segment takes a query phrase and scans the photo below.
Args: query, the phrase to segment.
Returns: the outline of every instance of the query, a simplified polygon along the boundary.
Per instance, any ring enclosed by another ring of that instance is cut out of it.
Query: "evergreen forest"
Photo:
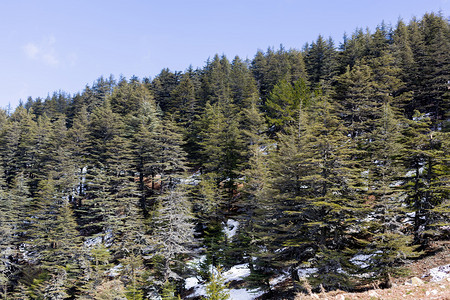
[[[298,49],[272,48],[257,52],[253,59],[216,55],[208,59],[203,67],[177,72],[165,68],[153,78],[100,78],[73,96],[59,90],[45,98],[29,98],[14,109],[0,110],[0,299],[129,299],[188,299],[185,279],[194,276],[208,284],[206,299],[228,299],[219,274],[212,269],[225,271],[237,264],[247,264],[251,272],[245,279],[245,286],[267,292],[265,299],[279,299],[270,284],[272,278],[286,273],[290,283],[283,292],[304,292],[305,284],[314,290],[352,290],[372,284],[389,286],[391,277],[401,273],[404,264],[421,256],[433,242],[450,239],[450,131],[450,25],[447,18],[438,13],[430,13],[406,23],[400,19],[394,27],[383,23],[374,30],[357,29],[339,45],[322,36]],[[231,219],[235,225],[233,236],[226,232]],[[302,275],[300,269],[311,270],[310,274]]]

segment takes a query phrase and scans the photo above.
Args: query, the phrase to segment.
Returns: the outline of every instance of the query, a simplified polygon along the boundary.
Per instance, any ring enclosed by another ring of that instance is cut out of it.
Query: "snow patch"
[[[190,277],[185,280],[185,287],[187,290],[195,287],[198,285],[199,285],[199,280],[195,277]]]
[[[350,259],[350,263],[351,262],[355,265],[361,268],[367,268],[370,266],[367,262],[375,255],[373,254],[366,254],[368,255],[363,254],[359,254]]]
[[[228,282],[236,280],[242,280],[246,277],[250,275],[250,270],[248,266],[248,264],[243,264],[239,265],[234,266],[229,270],[223,273],[222,275],[225,279],[225,282]]]
[[[192,297],[197,297],[206,296],[206,286],[202,284],[194,287],[194,291],[195,291],[190,297],[189,295],[190,299]]]
[[[119,276],[123,268],[122,264],[119,264],[106,271],[105,274],[110,277],[115,277]]]
[[[305,277],[309,277],[310,275],[318,272],[318,268],[300,268],[297,270],[299,278]]]
[[[88,248],[92,248],[90,247],[95,246],[102,243],[102,237],[100,236],[96,236],[98,237],[91,238],[87,238],[84,243],[84,245]]]
[[[230,295],[230,299],[237,300],[252,300],[262,295],[264,293],[261,291],[256,290],[238,289],[228,289],[228,291]],[[195,290],[194,294],[190,295],[189,298],[199,297],[206,296],[206,289],[204,285],[200,285],[195,288]]]
[[[186,178],[184,178],[180,179],[180,184],[182,184],[196,186],[201,182],[200,178],[201,174],[200,170],[197,170],[196,172]]]
[[[445,265],[430,269],[430,276],[432,277],[432,281],[436,282],[450,277],[450,264],[446,265]]]
[[[411,218],[415,218],[416,212],[409,212],[411,213],[406,213],[407,216]]]
[[[416,171],[415,170],[412,170],[408,171],[405,175],[405,177],[414,177],[416,173]]]
[[[182,184],[196,186],[199,184],[200,184],[201,180],[191,177],[190,177],[186,179],[181,179],[180,182]]]
[[[201,255],[201,256],[194,258],[193,259],[189,261],[189,265],[194,266],[194,267],[197,266],[202,263],[206,261],[206,255]]]
[[[250,275],[250,270],[247,264],[239,264],[241,265],[236,265],[227,271],[222,273],[222,277],[224,278],[224,282],[227,283],[234,281],[242,280],[246,277]],[[189,298],[199,297],[206,296],[206,287],[207,283],[202,283],[195,277],[188,277],[185,282],[185,289],[194,289],[193,294],[189,295]],[[262,295],[263,291],[244,289],[228,289],[230,295],[230,299],[241,300],[252,300]],[[218,271],[213,267],[213,273]],[[202,257],[197,260],[202,262]],[[281,277],[279,281],[282,281]]]
[[[230,295],[230,299],[237,300],[252,300],[262,295],[264,293],[263,292],[255,290],[239,289],[232,289],[230,290],[229,291]]]
[[[226,224],[224,227],[224,232],[229,240],[231,240],[236,234],[237,230],[239,226],[239,222],[235,220],[231,219],[228,219]]]
[[[288,279],[288,275],[284,274],[279,276],[278,276],[270,280],[270,285],[273,287],[282,282]]]
[[[416,170],[412,170],[408,171],[405,175],[405,177],[415,177],[416,175]],[[425,167],[420,167],[419,170],[419,175],[423,174],[424,168]]]
[[[403,185],[404,183],[404,181],[397,181],[395,182],[390,184],[389,186],[392,187],[399,187]]]

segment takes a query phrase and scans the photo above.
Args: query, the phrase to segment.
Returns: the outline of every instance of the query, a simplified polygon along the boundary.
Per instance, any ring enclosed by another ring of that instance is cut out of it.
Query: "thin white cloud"
[[[49,65],[57,66],[59,63],[58,59],[52,54],[51,53],[47,53],[42,56],[43,61]]]
[[[42,62],[45,64],[56,67],[60,64],[57,53],[55,48],[56,40],[54,36],[49,36],[38,43],[32,42],[27,43],[23,48],[25,55],[30,59]]]
[[[39,52],[39,48],[33,43],[28,43],[28,44],[24,46],[24,51],[27,57],[31,59],[36,59],[37,56]]]
[[[71,67],[77,66],[76,65],[78,59],[78,55],[74,52],[70,52],[72,53],[69,53],[67,57],[68,65]]]

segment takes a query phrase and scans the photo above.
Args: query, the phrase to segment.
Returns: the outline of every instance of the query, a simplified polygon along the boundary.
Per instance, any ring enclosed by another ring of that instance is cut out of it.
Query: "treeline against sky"
[[[358,29],[338,46],[321,36],[300,50],[280,48],[257,52],[251,61],[216,55],[202,68],[176,72],[164,69],[154,78],[101,78],[74,96],[59,91],[46,99],[30,98],[13,111],[0,111],[0,291],[5,299],[138,299],[159,294],[166,300],[185,295],[184,279],[194,275],[209,281],[209,265],[225,268],[247,262],[251,270],[246,286],[270,289],[269,279],[287,271],[292,279],[291,291],[302,291],[298,268],[307,268],[314,271],[307,279],[314,289],[353,289],[371,283],[388,285],[405,261],[421,255],[433,241],[449,238],[449,155],[450,27],[447,19],[437,14],[427,14],[406,24],[401,20],[394,28],[381,24],[374,32]],[[239,222],[238,233],[231,238],[224,233],[224,224],[230,218]],[[190,267],[189,260],[203,254],[207,258],[195,268]]]

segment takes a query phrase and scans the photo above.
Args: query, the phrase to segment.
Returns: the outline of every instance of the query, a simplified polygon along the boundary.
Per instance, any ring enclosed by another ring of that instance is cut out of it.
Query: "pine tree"
[[[138,300],[142,300],[144,296],[143,295],[143,291],[141,290],[144,286],[143,278],[143,268],[144,264],[143,263],[142,258],[139,252],[135,253],[131,253],[125,258],[121,260],[121,264],[123,265],[123,269],[122,274],[127,275],[128,279],[125,283],[126,288],[126,292],[128,299]]]
[[[423,99],[421,103],[423,109],[431,114],[434,130],[442,126],[441,123],[446,121],[445,117],[450,109],[449,85],[450,71],[449,55],[450,51],[450,24],[445,21],[443,17],[433,14],[425,14],[422,20],[422,29],[424,33],[426,50],[425,55],[425,59],[422,71],[424,77],[422,82],[423,86],[423,95],[420,90],[417,98]]]
[[[247,145],[250,146],[257,144],[263,144],[267,130],[267,125],[265,121],[264,114],[261,112],[260,107],[257,103],[257,99],[255,95],[254,97],[248,100],[248,104],[242,111],[240,118],[240,127]]]
[[[21,250],[24,245],[29,246],[29,242],[25,234],[30,227],[27,221],[28,213],[30,209],[31,199],[27,179],[22,172],[17,174],[11,183],[9,189],[4,189],[3,198],[0,206],[2,213],[2,230],[5,235],[2,235],[0,246],[1,263],[0,268],[2,269],[0,276],[2,279],[2,285],[3,293],[8,292],[8,286],[12,280],[16,281],[20,278],[19,274],[25,270],[27,266],[19,263],[24,258]],[[24,299],[27,299],[24,293],[23,295]]]
[[[248,105],[248,101],[252,99],[257,96],[258,92],[255,79],[253,77],[251,72],[248,67],[247,62],[242,61],[237,55],[232,62],[231,66],[230,75],[230,82],[231,98],[233,99],[233,103],[238,107],[245,107]]]
[[[362,209],[357,191],[360,186],[359,171],[358,166],[350,158],[355,155],[355,150],[348,136],[346,136],[347,130],[337,116],[337,108],[330,103],[326,95],[319,95],[316,104],[311,108],[309,128],[304,136],[304,165],[307,169],[307,174],[299,176],[296,183],[299,193],[295,200],[300,206],[304,206],[305,210],[293,210],[287,208],[286,212],[295,216],[299,213],[305,220],[304,225],[309,233],[306,238],[307,244],[313,242],[313,246],[316,250],[316,261],[319,275],[316,279],[322,284],[325,289],[331,289],[337,286],[348,286],[352,284],[348,277],[341,271],[347,269],[350,252],[347,248],[352,239],[351,229],[362,214]],[[294,247],[303,246],[301,242],[299,244],[295,233],[293,240],[290,236],[285,243]]]
[[[260,253],[261,260],[276,261],[274,267],[288,267],[294,282],[299,280],[296,268],[313,257],[319,272],[315,283],[321,283],[327,290],[344,283],[346,275],[339,273],[347,267],[350,253],[346,250],[351,240],[350,228],[356,223],[357,215],[362,215],[356,188],[359,184],[357,168],[349,158],[354,154],[349,137],[345,136],[346,130],[336,115],[336,110],[326,97],[318,94],[312,107],[301,114],[297,124],[288,128],[288,133],[279,136],[279,150],[273,161],[271,190],[273,202],[269,204],[270,216],[259,237],[263,241],[270,245],[268,253]],[[283,251],[276,250],[275,245],[284,245]]]
[[[114,89],[117,84],[115,80],[112,75],[106,79],[102,76],[93,83],[92,88],[88,88],[83,94],[84,94],[85,99],[83,104],[85,104],[89,113],[93,112],[99,107],[103,106],[106,99],[110,96]]]
[[[250,280],[253,281],[257,280],[265,284],[264,288],[270,288],[269,279],[278,268],[288,268],[294,280],[297,280],[295,267],[297,255],[297,249],[290,247],[283,247],[284,251],[278,251],[279,245],[283,245],[288,238],[289,234],[297,234],[306,238],[299,228],[305,222],[300,215],[295,215],[297,227],[296,231],[289,228],[290,218],[285,212],[287,208],[302,211],[301,205],[296,206],[295,199],[299,194],[301,184],[299,178],[306,175],[305,159],[302,155],[305,143],[300,142],[300,137],[306,137],[307,123],[307,115],[305,110],[300,110],[297,119],[297,124],[286,127],[286,133],[279,133],[275,150],[272,154],[273,149],[267,148],[269,156],[268,164],[260,166],[263,171],[265,167],[269,169],[268,178],[262,178],[264,186],[257,193],[259,197],[254,220],[254,244],[256,251],[252,255],[257,257]]]
[[[202,238],[201,240],[202,244],[206,249],[206,262],[202,265],[207,267],[211,264],[215,266],[222,264],[225,260],[224,253],[224,248],[227,247],[222,225],[224,221],[224,209],[228,201],[228,194],[217,183],[217,175],[212,172],[201,175],[199,184],[195,186],[191,194],[194,201],[194,208],[196,227],[199,232],[198,233]]]
[[[368,199],[372,199],[370,204],[372,208],[368,219],[374,218],[376,220],[366,222],[367,230],[371,236],[371,241],[367,246],[366,252],[372,256],[368,263],[368,267],[364,268],[363,272],[373,272],[373,279],[379,277],[387,286],[391,286],[390,276],[406,257],[416,257],[421,253],[413,253],[416,247],[412,246],[412,236],[402,232],[402,225],[398,220],[399,216],[405,213],[400,195],[399,180],[405,172],[400,162],[400,154],[403,150],[402,137],[402,130],[407,121],[386,102],[383,106],[383,116],[377,121],[376,128],[372,134],[367,165],[367,191]]]
[[[139,213],[139,198],[138,185],[135,181],[132,171],[133,159],[131,152],[130,142],[127,138],[123,123],[118,115],[111,111],[107,100],[104,106],[94,111],[90,121],[90,138],[88,147],[90,154],[91,167],[87,171],[86,177],[89,183],[86,187],[86,198],[83,205],[79,209],[84,227],[87,234],[100,234],[105,243],[108,236],[109,242],[113,244],[113,250],[119,257],[136,246],[135,241],[142,226],[142,219]]]
[[[231,199],[233,190],[235,189],[236,180],[239,176],[239,172],[242,168],[245,156],[245,145],[239,130],[239,122],[238,115],[229,113],[233,108],[232,104],[226,105],[221,103],[211,104],[207,103],[204,115],[200,121],[204,124],[204,129],[201,133],[202,158],[204,167],[206,172],[212,172],[217,176],[216,180],[218,185],[222,181],[224,188],[230,193]]]
[[[12,204],[7,194],[6,183],[2,166],[0,164],[0,209],[2,213],[0,215],[0,279],[0,285],[2,293],[4,299],[7,299],[7,295],[9,282],[9,278],[8,273],[11,266],[11,261],[10,256],[12,251],[13,245],[13,237],[15,233],[14,223],[15,217],[15,212],[12,208]]]
[[[60,272],[52,277],[45,286],[43,291],[43,295],[44,299],[54,300],[58,300],[67,299],[71,297],[66,293],[67,289],[65,285],[66,278],[66,274],[64,270],[60,270]]]
[[[34,237],[34,241],[31,248],[38,253],[41,266],[45,268],[50,272],[54,272],[60,268],[65,267],[69,268],[75,264],[77,253],[77,248],[80,242],[79,235],[70,205],[66,198],[61,197],[61,192],[56,189],[54,181],[50,175],[50,179],[39,181],[37,197],[32,201],[32,209],[29,219],[31,226],[27,234],[28,238]]]
[[[241,213],[238,218],[240,225],[237,239],[234,244],[242,254],[243,257],[247,257],[249,266],[251,273],[249,280],[252,284],[254,283],[260,286],[264,284],[268,281],[268,276],[264,278],[264,265],[258,265],[258,260],[255,265],[253,258],[259,255],[260,246],[265,247],[265,241],[258,240],[258,234],[264,232],[268,220],[267,215],[270,211],[267,207],[271,201],[269,194],[268,188],[270,184],[269,167],[269,153],[271,150],[268,145],[257,143],[251,146],[249,161],[249,167],[244,172],[245,180],[240,199],[236,204]]]
[[[183,74],[178,85],[174,88],[171,94],[173,99],[172,101],[177,109],[173,112],[175,123],[182,125],[186,130],[186,135],[191,128],[193,123],[201,108],[199,106],[197,96],[198,87],[196,87],[196,82],[198,79],[195,72],[191,71]]]
[[[9,123],[4,133],[3,142],[0,146],[4,147],[2,150],[4,170],[6,174],[6,180],[8,184],[12,183],[16,175],[23,172],[26,177],[30,176],[29,174],[33,166],[34,160],[33,154],[35,145],[36,127],[36,123],[33,119],[34,115],[30,112],[28,112],[22,107],[18,107],[9,119]]]
[[[180,83],[181,76],[181,72],[172,72],[168,69],[164,68],[153,80],[151,84],[151,90],[155,97],[156,102],[162,110],[164,112],[170,114],[176,113],[179,108],[178,103],[174,101],[173,93]]]
[[[163,272],[163,283],[170,279],[178,279],[179,275],[176,275],[172,270],[175,265],[181,263],[180,257],[190,252],[190,248],[193,244],[193,226],[191,222],[191,208],[189,203],[181,186],[174,189],[170,189],[167,193],[160,196],[158,200],[159,206],[152,221],[152,234],[155,245],[155,253],[161,255],[163,259],[162,274]]]
[[[227,289],[227,285],[225,284],[225,280],[222,275],[221,273],[221,269],[219,267],[216,272],[212,272],[211,276],[208,283],[206,287],[206,298],[202,298],[204,299],[211,300],[225,300],[230,299],[230,295]]]
[[[307,85],[307,82],[301,79],[292,85],[286,81],[282,81],[274,87],[266,103],[267,115],[269,126],[274,126],[271,128],[272,134],[282,131],[288,126],[294,124],[298,118],[298,114],[300,113],[301,109],[310,104],[311,98],[310,91]]]
[[[145,216],[155,203],[155,197],[163,193],[166,188],[171,189],[178,181],[180,176],[186,169],[186,154],[182,148],[183,143],[181,134],[173,121],[169,119],[161,120],[155,115],[146,121],[142,120],[138,130],[134,136],[133,144],[134,150],[135,164],[139,173],[140,206]]]
[[[350,133],[353,138],[358,138],[366,132],[372,131],[374,126],[373,122],[379,118],[379,108],[380,104],[375,98],[375,84],[373,78],[373,73],[370,67],[364,64],[357,64],[352,69],[348,68],[346,72],[338,78],[338,85],[336,88],[336,97],[343,110],[342,112],[345,125],[351,130]]]
[[[438,223],[448,215],[448,206],[447,202],[449,190],[448,189],[448,166],[446,162],[448,159],[448,153],[447,132],[436,132],[430,129],[431,125],[430,119],[421,114],[417,111],[413,120],[409,122],[404,134],[406,138],[401,159],[403,164],[408,171],[403,178],[403,182],[402,187],[406,195],[406,201],[414,213],[414,231],[415,243],[427,245],[433,235],[433,223]]]
[[[114,89],[111,95],[107,100],[110,103],[112,112],[113,112],[123,117],[122,120],[127,125],[133,127],[136,117],[140,112],[141,107],[147,102],[154,102],[153,96],[146,86],[140,82],[137,78],[133,77],[128,83],[123,77],[119,84]]]
[[[73,197],[71,202],[78,206],[82,206],[82,200],[85,194],[86,186],[86,173],[88,166],[88,153],[87,149],[89,136],[88,135],[88,127],[89,122],[87,110],[85,106],[83,106],[73,120],[72,126],[67,133],[67,147],[70,154],[71,154],[70,159],[74,168],[74,176],[76,176],[75,183],[76,187],[73,192]]]
[[[408,82],[408,85],[413,92],[413,98],[411,103],[407,106],[408,117],[412,117],[415,110],[425,113],[429,113],[432,118],[433,126],[437,129],[439,123],[443,122],[449,104],[448,95],[448,86],[449,66],[448,61],[449,37],[449,25],[441,16],[434,14],[426,14],[421,21],[414,19],[408,25],[411,48],[415,63],[411,78]]]
[[[264,104],[272,90],[274,86],[283,80],[285,80],[292,83],[301,79],[307,80],[307,75],[302,53],[296,50],[292,50],[286,51],[281,45],[279,51],[274,51],[273,49],[269,48],[266,53],[258,52],[252,62],[252,70],[256,79],[262,101],[262,104]]]
[[[378,26],[377,27],[375,31],[370,37],[368,47],[368,56],[371,58],[376,58],[381,56],[384,55],[389,46],[390,40],[390,36],[391,32],[390,27],[389,29],[383,21],[382,24]]]
[[[352,68],[356,65],[358,61],[362,59],[368,55],[369,50],[370,32],[365,32],[359,27],[352,35],[350,39],[344,34],[344,42],[340,46],[339,59],[340,65],[339,63],[340,74],[345,73],[347,68]]]
[[[337,54],[335,49],[334,44],[330,37],[330,39],[327,42],[320,34],[316,42],[312,43],[307,50],[305,58],[305,62],[309,77],[308,77],[310,82],[315,85],[321,84],[322,87],[331,83],[330,81],[337,72]]]
[[[227,103],[231,102],[231,92],[230,79],[231,65],[228,59],[224,56],[220,57],[216,54],[212,60],[208,60],[206,66],[204,67],[201,79],[201,101],[200,105],[204,106],[203,105],[208,102],[214,105],[216,102]]]
[[[400,67],[402,70],[401,80],[405,81],[409,80],[408,75],[412,75],[412,71],[414,68],[415,61],[414,60],[414,56],[412,51],[408,29],[405,23],[400,19],[394,32],[392,50],[394,56],[396,60],[396,65]]]

